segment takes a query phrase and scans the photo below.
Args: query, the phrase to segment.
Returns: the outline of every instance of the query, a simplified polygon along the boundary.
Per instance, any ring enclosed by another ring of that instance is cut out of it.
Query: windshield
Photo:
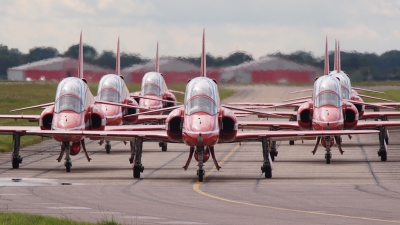
[[[341,89],[340,84],[338,79],[332,76],[328,76],[326,75],[320,77],[315,81],[314,86],[314,95],[313,93],[315,107],[320,107],[326,105],[332,105],[338,108],[341,104]]]
[[[81,79],[72,77],[62,80],[58,86],[56,94],[55,105],[55,113],[57,113],[66,110],[71,110],[79,113],[85,110],[83,104],[84,100],[84,89],[86,85]]]
[[[202,111],[207,113],[211,115],[215,115],[217,113],[219,104],[219,98],[217,86],[215,82],[208,78],[204,77],[199,77],[191,80],[188,84],[186,88],[185,101],[185,110],[186,114],[190,115],[196,112]]]
[[[339,79],[339,82],[341,86],[341,90],[342,98],[345,99],[350,99],[351,93],[351,85],[350,78],[343,72],[338,73],[338,72],[335,71],[331,73],[331,75]]]
[[[99,83],[98,90],[98,98],[99,100],[115,102],[121,102],[122,83],[122,79],[118,76],[113,74],[109,74],[102,77]]]
[[[154,95],[159,96],[161,95],[163,91],[162,89],[164,86],[164,80],[161,74],[159,73],[154,72],[150,72],[145,74],[142,80],[141,95],[145,95],[150,94]]]
[[[340,100],[340,96],[336,93],[332,92],[323,92],[318,94],[315,101],[315,105],[316,107],[320,107],[326,105],[332,105],[336,107],[339,107],[341,102]]]

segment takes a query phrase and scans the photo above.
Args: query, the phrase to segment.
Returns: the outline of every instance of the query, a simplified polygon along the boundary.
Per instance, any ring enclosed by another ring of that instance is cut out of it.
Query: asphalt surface
[[[400,141],[398,137],[400,131],[393,129],[390,134],[387,162],[381,162],[377,155],[378,145],[378,135],[355,135],[351,140],[347,137],[343,137],[343,155],[333,146],[331,164],[327,165],[324,158],[324,148],[320,147],[314,156],[311,152],[316,141],[296,141],[294,145],[289,145],[287,141],[277,142],[279,154],[274,163],[272,179],[266,179],[260,169],[262,162],[261,143],[225,144],[215,146],[217,159],[222,167],[221,171],[216,171],[211,160],[207,162],[205,168],[207,172],[204,182],[198,184],[196,174],[197,164],[194,159],[186,172],[182,168],[188,157],[188,147],[178,144],[168,144],[168,152],[162,152],[156,143],[144,143],[143,164],[145,168],[140,179],[134,179],[131,165],[129,163],[129,147],[121,142],[112,142],[111,154],[106,154],[103,146],[99,146],[96,141],[87,141],[87,148],[92,161],[88,163],[83,153],[73,157],[71,173],[67,173],[63,164],[56,161],[60,150],[60,144],[51,140],[20,150],[24,159],[19,169],[11,169],[10,153],[0,155],[0,212],[25,212],[70,218],[76,220],[97,222],[103,220],[114,220],[123,224],[381,224],[400,223]],[[301,95],[286,96],[286,92],[302,89],[306,87],[252,85],[254,86],[236,86],[237,93],[225,101],[269,101],[274,102],[297,97]]]

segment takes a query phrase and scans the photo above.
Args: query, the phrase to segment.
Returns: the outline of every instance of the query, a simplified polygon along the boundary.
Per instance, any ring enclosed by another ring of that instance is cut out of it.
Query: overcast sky
[[[372,0],[301,1],[291,0],[248,0],[244,1],[226,0],[160,0],[156,1],[144,0],[89,0],[85,1],[71,0],[0,0],[0,43],[27,53],[30,48],[37,46],[51,46],[57,48],[62,54],[70,45],[78,43],[80,33],[82,29],[84,42],[96,48],[100,53],[104,50],[115,50],[118,35],[121,39],[121,51],[140,54],[149,58],[154,58],[156,42],[160,41],[160,55],[175,55],[188,56],[200,55],[202,27],[206,29],[206,50],[214,56],[226,56],[238,50],[252,54],[254,58],[279,51],[289,53],[298,50],[312,51],[316,56],[323,56],[325,35],[329,38],[329,49],[333,50],[335,37],[341,40],[341,50],[350,51],[382,53],[389,50],[400,49],[400,1]]]

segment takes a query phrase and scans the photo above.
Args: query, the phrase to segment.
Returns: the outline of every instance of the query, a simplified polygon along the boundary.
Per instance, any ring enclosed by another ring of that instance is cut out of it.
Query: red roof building
[[[67,77],[77,77],[78,64],[78,60],[70,58],[56,57],[57,58],[48,59],[35,62],[7,69],[8,80],[54,80],[59,81]],[[98,82],[101,78],[104,75],[116,72],[113,70],[104,68],[90,64],[84,63],[83,67],[84,73],[84,78],[89,82]]]

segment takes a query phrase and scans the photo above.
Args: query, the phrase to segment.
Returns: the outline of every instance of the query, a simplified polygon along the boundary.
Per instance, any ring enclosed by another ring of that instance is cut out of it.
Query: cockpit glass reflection
[[[163,78],[160,73],[150,72],[145,74],[142,80],[141,95],[146,95],[150,94],[154,95],[159,96],[162,94],[162,90],[161,89],[163,86]]]
[[[318,78],[314,84],[314,103],[315,107],[320,107],[326,105],[331,105],[335,107],[340,107],[341,105],[341,89],[340,85],[339,80],[332,76],[320,76],[322,77]]]
[[[200,78],[195,78],[189,82],[186,89],[187,91],[185,98],[186,105],[185,112],[188,115],[198,112],[205,112],[211,115],[215,115],[217,112],[217,107],[219,99],[217,87],[213,80],[203,77],[198,77]]]
[[[121,102],[121,99],[122,85],[121,83],[122,81],[119,76],[110,74],[106,75],[100,80],[98,92],[97,96],[99,100],[114,102]]]
[[[85,85],[81,79],[73,77],[67,78],[61,81],[57,89],[55,103],[55,109],[54,107],[55,114],[65,110],[69,110],[74,111],[78,113],[84,111],[83,101],[84,101],[84,90]]]

